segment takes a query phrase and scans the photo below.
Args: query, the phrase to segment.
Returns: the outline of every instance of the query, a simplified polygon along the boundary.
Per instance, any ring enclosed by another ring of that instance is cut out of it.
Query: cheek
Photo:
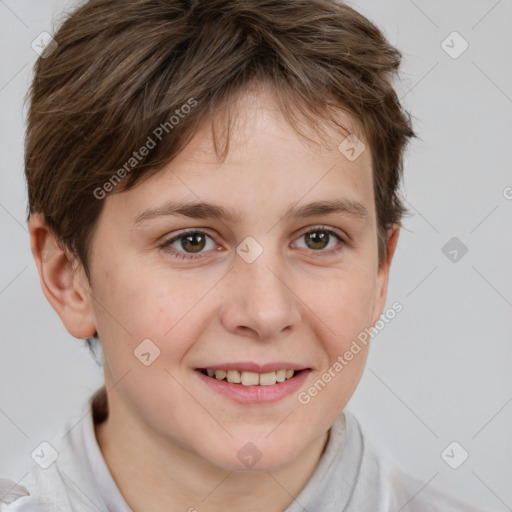
[[[103,273],[99,289],[96,294],[99,300],[99,305],[93,305],[98,313],[98,323],[114,324],[115,329],[122,332],[124,337],[128,336],[134,339],[149,337],[153,336],[157,339],[164,339],[170,335],[196,306],[214,283],[210,284],[203,279],[184,278],[176,272],[172,273],[165,269],[147,270],[141,269],[140,265],[130,265],[126,261],[122,268],[114,269]]]
[[[102,283],[101,292],[101,306],[96,306],[98,330],[102,344],[112,393],[119,394],[119,402],[130,403],[139,417],[143,418],[164,436],[172,423],[184,438],[187,433],[186,425],[182,427],[177,426],[181,421],[176,416],[176,411],[186,411],[197,406],[191,405],[190,397],[184,390],[183,374],[179,366],[194,343],[201,335],[202,323],[206,318],[199,299],[208,292],[208,284],[162,274],[151,275],[140,270],[109,275],[109,280]],[[185,414],[182,421],[186,424],[188,420]],[[198,423],[205,420],[200,416]]]
[[[374,277],[363,266],[355,267],[340,271],[325,279],[320,280],[313,289],[309,281],[309,291],[304,290],[305,301],[321,322],[316,321],[317,325],[322,326],[328,335],[330,345],[336,350],[340,350],[364,329],[370,326],[375,292],[375,284]]]
[[[110,269],[97,281],[98,285],[95,289],[95,295],[97,300],[93,301],[99,337],[114,380],[121,378],[128,370],[138,377],[155,384],[155,379],[161,379],[164,368],[173,371],[192,344],[200,335],[200,324],[197,314],[201,308],[199,302],[201,297],[207,293],[208,285],[199,281],[189,280],[163,273],[152,273],[126,266],[122,269]],[[154,361],[147,368],[143,362]],[[142,370],[146,373],[138,375]]]
[[[325,280],[315,293],[309,293],[306,301],[312,310],[311,325],[316,326],[315,337],[322,342],[327,358],[318,378],[323,380],[315,387],[329,397],[328,402],[344,406],[359,381],[367,358],[369,338],[367,330],[371,325],[371,317],[375,286],[370,273],[361,266],[358,271],[340,273],[333,279]],[[315,395],[315,390],[311,390],[311,395]]]

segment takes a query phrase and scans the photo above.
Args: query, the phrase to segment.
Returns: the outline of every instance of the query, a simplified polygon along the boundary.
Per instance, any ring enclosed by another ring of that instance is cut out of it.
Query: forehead
[[[293,151],[298,155],[305,155],[317,158],[333,153],[337,158],[346,145],[338,146],[349,136],[356,136],[362,143],[365,138],[358,121],[350,114],[340,107],[336,114],[336,119],[343,128],[334,126],[323,119],[317,120],[318,126],[313,126],[312,121],[293,108],[290,112],[297,116],[297,125],[303,137],[295,130],[281,111],[275,95],[269,87],[263,85],[258,88],[253,87],[242,91],[225,103],[226,109],[218,108],[214,115],[212,124],[204,124],[195,134],[186,154],[182,159],[204,159],[209,161],[215,157],[212,134],[216,140],[224,141],[226,123],[226,119],[230,118],[231,131],[227,163],[240,164],[252,156],[261,156],[256,149],[256,138],[265,135],[287,146],[282,149]],[[273,154],[268,153],[268,156],[277,156],[276,146],[272,146]]]
[[[310,203],[321,199],[334,200],[345,199],[350,202],[364,205],[370,217],[374,209],[371,153],[357,125],[351,117],[340,111],[340,121],[348,130],[344,133],[326,124],[321,135],[304,121],[299,128],[311,141],[300,136],[281,113],[273,95],[268,89],[249,91],[239,97],[232,107],[231,129],[227,157],[222,161],[215,151],[212,128],[217,136],[222,135],[222,116],[214,125],[204,124],[181,153],[154,175],[128,190],[108,196],[106,209],[126,209],[132,212],[130,219],[136,223],[148,208],[156,209],[171,200],[207,201],[225,206],[224,211],[230,211],[232,220],[262,211],[263,204],[267,212],[282,216],[294,203]],[[366,148],[354,159],[349,147],[354,145],[354,140],[361,142],[356,151]]]

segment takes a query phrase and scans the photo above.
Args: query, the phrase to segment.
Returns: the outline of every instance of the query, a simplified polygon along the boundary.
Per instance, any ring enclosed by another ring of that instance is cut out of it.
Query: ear
[[[39,273],[41,286],[44,294],[59,316],[68,331],[72,336],[83,339],[93,336],[96,332],[95,319],[91,307],[92,291],[82,265],[74,258],[68,256],[68,252],[63,250],[45,220],[43,214],[32,214],[28,221],[31,249]]]
[[[386,261],[382,262],[377,271],[377,280],[376,295],[373,307],[372,318],[372,327],[377,322],[385,307],[391,262],[395,253],[399,236],[399,232],[400,228],[397,225],[387,230],[387,242],[388,256]]]

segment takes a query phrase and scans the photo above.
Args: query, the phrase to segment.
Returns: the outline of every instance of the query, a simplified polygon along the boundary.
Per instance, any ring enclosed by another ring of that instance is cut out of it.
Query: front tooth
[[[259,374],[254,372],[242,371],[241,374],[241,384],[246,386],[257,385],[259,384]]]
[[[227,373],[227,381],[231,383],[235,383],[239,384],[241,381],[241,379],[240,372],[236,370],[228,370]]]
[[[286,379],[288,379],[292,377],[294,373],[294,370],[292,369],[290,370],[286,370],[285,375]]]
[[[226,371],[222,370],[215,370],[215,378],[219,380],[223,380],[226,376]]]
[[[260,374],[259,379],[259,384],[262,385],[272,385],[276,384],[276,372],[268,372],[270,373],[266,373]]]
[[[286,378],[286,370],[282,369],[284,370],[278,370],[276,373],[276,381],[279,382],[284,382]]]

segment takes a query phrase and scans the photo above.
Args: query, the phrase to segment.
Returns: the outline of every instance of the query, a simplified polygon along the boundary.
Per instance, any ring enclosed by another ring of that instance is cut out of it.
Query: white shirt
[[[356,418],[350,411],[345,410],[337,418],[330,430],[329,438],[316,470],[295,500],[284,512],[479,512],[477,508],[467,505],[412,477],[390,464],[366,439]],[[97,442],[95,434],[91,397],[83,406],[81,413],[72,419],[61,429],[50,444],[58,453],[57,460],[51,447],[43,445],[35,457],[44,465],[50,464],[45,470],[36,463],[17,488],[14,481],[0,478],[0,512],[133,512],[124,499],[113,479]]]

